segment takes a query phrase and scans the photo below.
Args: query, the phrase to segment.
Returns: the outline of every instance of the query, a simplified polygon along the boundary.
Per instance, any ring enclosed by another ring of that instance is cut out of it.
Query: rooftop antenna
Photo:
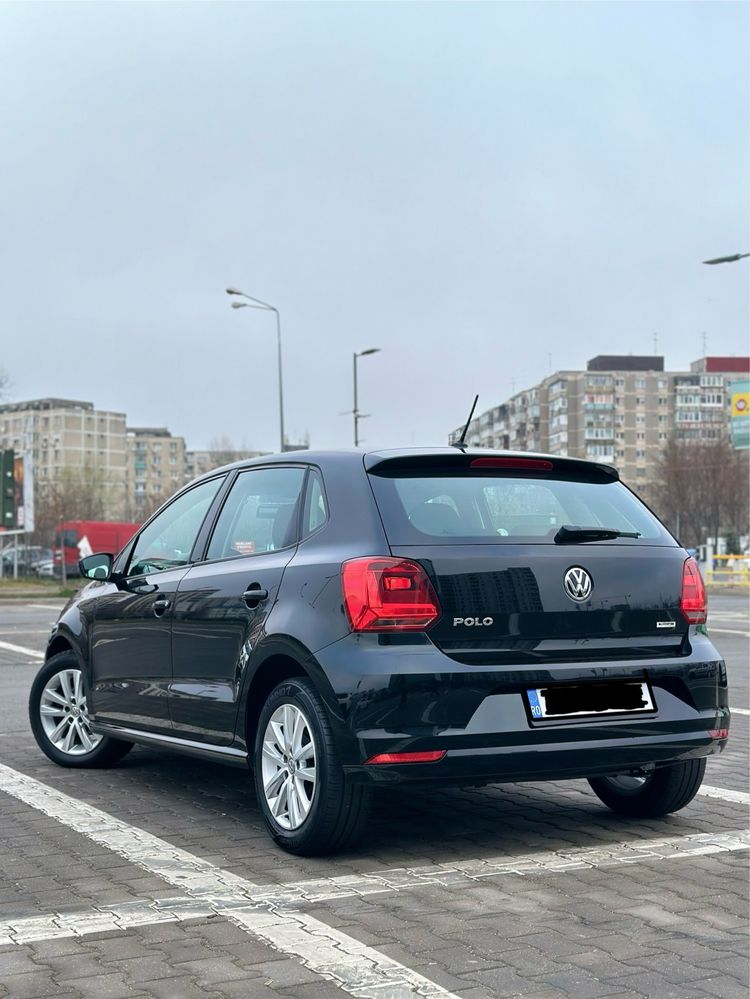
[[[654,331],[653,334],[654,356],[658,354],[658,332]]]
[[[707,347],[707,334],[704,330],[701,334],[702,346],[702,355],[706,357]]]
[[[459,439],[451,445],[463,450],[466,446],[466,436],[479,398],[478,394],[476,394],[467,420]]]

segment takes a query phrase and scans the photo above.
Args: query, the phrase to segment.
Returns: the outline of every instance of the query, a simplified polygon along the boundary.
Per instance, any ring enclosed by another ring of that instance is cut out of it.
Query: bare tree
[[[209,448],[215,467],[234,462],[258,453],[248,448],[245,442],[239,447],[225,434],[211,439]]]
[[[35,493],[35,537],[42,543],[50,543],[61,521],[72,520],[106,520],[113,491],[103,470],[95,465],[88,463],[81,466],[64,466],[56,478],[46,481],[37,481]]]
[[[212,438],[209,444],[209,450],[215,463],[216,467],[234,462],[238,459],[239,452],[227,434]]]
[[[11,382],[10,377],[4,368],[0,368],[0,402],[6,399],[9,393],[11,386]]]
[[[694,547],[711,537],[718,546],[718,539],[724,535],[738,536],[747,532],[748,504],[750,488],[748,480],[748,452],[734,451],[729,440],[726,438],[708,442],[684,442],[671,440],[661,453],[654,490],[656,511],[684,544]]]
[[[137,515],[136,519],[142,523],[146,521],[154,513],[173,495],[173,491],[167,490],[154,494],[148,494],[143,501],[137,508]]]

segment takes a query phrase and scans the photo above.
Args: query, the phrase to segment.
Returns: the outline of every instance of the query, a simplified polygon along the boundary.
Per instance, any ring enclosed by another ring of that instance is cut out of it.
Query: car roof
[[[537,452],[502,450],[473,447],[442,446],[438,447],[417,447],[368,450],[349,448],[322,450],[303,450],[269,454],[250,459],[243,459],[217,468],[196,478],[195,482],[208,478],[220,472],[279,464],[307,464],[318,465],[324,469],[330,465],[360,467],[370,470],[381,464],[407,465],[409,458],[426,459],[437,459],[444,458],[460,462],[459,456],[478,457],[532,458],[553,461],[557,468],[581,469],[586,467],[604,472],[611,478],[620,478],[617,470],[610,465],[585,459]]]

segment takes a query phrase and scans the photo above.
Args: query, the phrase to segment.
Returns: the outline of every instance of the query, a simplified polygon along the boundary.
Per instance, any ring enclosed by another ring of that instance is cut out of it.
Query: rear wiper
[[[558,544],[565,544],[609,540],[621,537],[636,538],[641,536],[640,532],[627,532],[614,529],[595,527],[584,527],[568,525],[562,525],[554,536],[554,542]]]

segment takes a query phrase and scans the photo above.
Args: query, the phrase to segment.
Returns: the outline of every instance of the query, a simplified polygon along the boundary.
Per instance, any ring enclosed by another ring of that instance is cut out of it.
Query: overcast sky
[[[5,3],[0,6],[0,365],[11,375],[13,400],[55,396],[92,400],[97,407],[126,411],[130,425],[166,425],[197,448],[222,435],[251,448],[278,446],[278,406],[273,316],[249,310],[232,311],[223,289],[231,283],[279,307],[282,320],[287,432],[293,437],[308,433],[315,448],[351,444],[351,352],[377,346],[383,352],[360,361],[360,401],[366,446],[443,443],[478,391],[483,410],[559,368],[579,368],[596,353],[653,353],[653,332],[670,368],[683,368],[701,354],[701,332],[707,332],[709,354],[748,353],[748,261],[706,268],[701,259],[748,249],[748,5],[713,1],[706,3],[119,3]]]

